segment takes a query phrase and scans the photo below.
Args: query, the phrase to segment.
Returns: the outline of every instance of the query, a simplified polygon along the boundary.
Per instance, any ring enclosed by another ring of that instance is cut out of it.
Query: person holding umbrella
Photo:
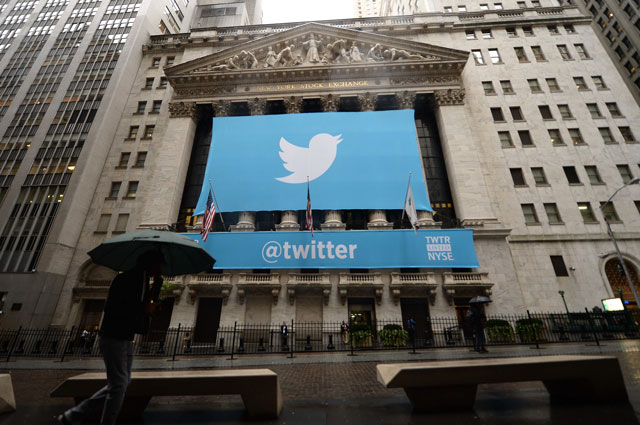
[[[485,347],[485,341],[484,324],[486,320],[486,316],[484,310],[484,304],[492,301],[488,297],[478,296],[473,298],[469,301],[470,307],[467,313],[467,317],[471,322],[474,338],[474,349],[479,353],[487,353],[488,351]]]
[[[211,269],[215,261],[206,251],[190,238],[168,232],[146,231],[121,235],[105,242],[89,253],[95,263],[107,266],[115,270],[127,270],[118,275],[111,284],[105,305],[103,318],[99,333],[99,343],[107,374],[107,385],[85,400],[56,417],[59,423],[66,425],[80,425],[91,412],[102,406],[101,425],[112,425],[116,423],[131,376],[133,357],[133,341],[136,334],[143,334],[148,332],[151,316],[155,311],[162,283],[162,274],[169,275],[196,273]],[[153,287],[149,286],[153,277]]]

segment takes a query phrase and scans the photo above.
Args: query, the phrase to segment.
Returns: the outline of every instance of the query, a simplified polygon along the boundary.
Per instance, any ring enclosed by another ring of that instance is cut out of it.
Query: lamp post
[[[558,292],[562,298],[563,302],[564,305],[568,315],[569,315],[569,310],[567,306],[566,301],[564,296],[565,292],[564,290],[559,290]]]
[[[635,184],[640,182],[640,176],[632,179],[614,192],[609,199],[600,206],[600,209],[603,215],[607,228],[607,232],[613,243],[615,248],[620,265],[621,265],[627,280],[629,286],[635,299],[637,307],[640,308],[640,299],[636,291],[630,275],[628,271],[625,263],[620,251],[616,240],[606,216],[604,212],[604,208],[609,204],[618,192],[624,188],[630,185]]]

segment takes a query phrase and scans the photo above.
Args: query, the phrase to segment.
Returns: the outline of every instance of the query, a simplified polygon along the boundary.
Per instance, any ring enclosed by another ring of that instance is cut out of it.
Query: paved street
[[[640,344],[633,342],[609,343],[603,347],[576,345],[556,345],[537,350],[526,347],[492,347],[490,356],[528,356],[562,354],[615,354],[620,360],[632,405],[592,405],[550,406],[547,392],[540,382],[509,384],[481,385],[474,411],[443,414],[415,414],[402,390],[387,390],[376,381],[375,364],[387,361],[428,361],[461,358],[472,358],[481,356],[464,349],[421,350],[415,355],[404,352],[364,353],[351,357],[345,353],[296,355],[294,359],[278,356],[249,356],[232,361],[222,357],[182,359],[176,362],[159,359],[136,359],[135,369],[159,369],[227,367],[262,367],[266,365],[280,375],[284,404],[283,412],[279,420],[260,422],[267,424],[423,424],[553,424],[638,424],[640,417]],[[67,377],[101,368],[99,360],[73,360],[62,363],[49,360],[29,360],[20,359],[2,365],[2,372],[11,372],[19,411],[0,416],[0,424],[54,424],[53,416],[72,405],[72,399],[51,399],[48,393]],[[208,396],[204,397],[161,397],[152,399],[144,417],[144,424],[234,424],[250,422],[245,416],[240,396]]]

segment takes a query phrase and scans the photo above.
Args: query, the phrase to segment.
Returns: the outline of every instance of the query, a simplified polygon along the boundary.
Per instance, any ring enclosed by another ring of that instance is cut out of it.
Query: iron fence
[[[473,347],[473,329],[467,321],[452,317],[431,317],[424,323],[416,323],[415,329],[408,329],[406,322],[377,320],[369,324],[352,324],[345,328],[341,322],[289,322],[284,330],[281,324],[236,324],[203,331],[193,327],[179,327],[162,330],[152,330],[146,335],[137,336],[135,342],[135,356],[147,357],[212,356],[220,355],[232,357],[245,354],[276,353],[290,355],[306,352],[336,352],[372,350],[411,350],[428,348]],[[586,342],[598,344],[604,340],[640,339],[640,310],[613,312],[585,312],[557,313],[527,313],[523,315],[492,315],[487,317],[484,328],[487,346],[510,345],[535,345],[555,343]],[[0,359],[7,361],[17,358],[56,358],[62,361],[70,357],[100,357],[98,335],[75,327],[71,329],[20,329],[0,329]]]

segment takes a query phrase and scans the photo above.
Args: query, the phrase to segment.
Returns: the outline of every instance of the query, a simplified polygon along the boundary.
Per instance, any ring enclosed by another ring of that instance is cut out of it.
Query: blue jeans
[[[131,379],[131,373],[133,357],[133,342],[106,337],[101,337],[99,342],[107,373],[107,385],[99,390],[89,398],[84,400],[73,408],[67,410],[64,414],[68,421],[74,425],[82,423],[89,413],[103,407],[100,425],[114,425],[118,417],[124,398],[127,387]]]

